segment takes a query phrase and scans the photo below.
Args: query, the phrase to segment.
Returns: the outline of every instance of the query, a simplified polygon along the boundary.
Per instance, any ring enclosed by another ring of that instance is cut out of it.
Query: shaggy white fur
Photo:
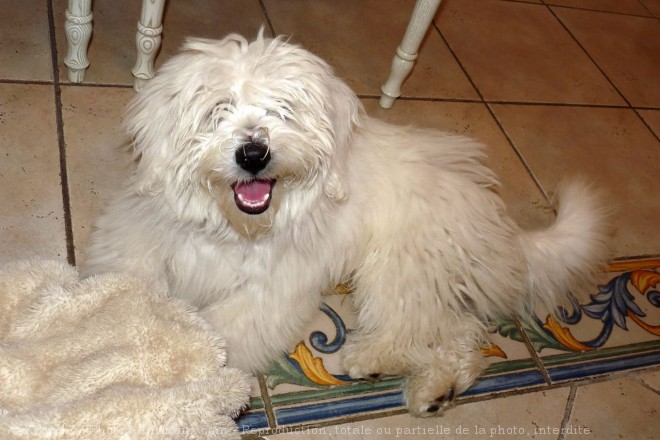
[[[594,194],[578,181],[562,186],[556,223],[545,231],[523,232],[508,216],[495,190],[497,179],[483,164],[484,147],[469,139],[431,130],[390,125],[368,117],[354,93],[316,56],[281,39],[258,38],[250,43],[236,34],[219,41],[192,39],[133,100],[127,121],[139,163],[135,175],[99,219],[87,253],[86,271],[131,271],[152,274],[168,283],[171,293],[196,305],[207,319],[222,330],[229,343],[229,365],[259,372],[301,336],[300,331],[319,306],[322,292],[350,277],[360,325],[344,348],[344,366],[352,378],[399,374],[409,375],[405,393],[410,412],[419,416],[437,414],[474,382],[486,364],[480,352],[485,333],[480,319],[497,314],[510,314],[534,300],[551,307],[577,282],[588,278],[595,266],[603,261],[606,241],[604,212]]]
[[[167,297],[165,287],[128,274],[105,274],[80,280],[75,270],[59,261],[18,261],[0,268],[0,439],[199,439],[239,439],[240,435],[232,418],[248,403],[250,389],[247,375],[237,369],[225,368],[224,342],[215,329],[202,319],[184,302]]]

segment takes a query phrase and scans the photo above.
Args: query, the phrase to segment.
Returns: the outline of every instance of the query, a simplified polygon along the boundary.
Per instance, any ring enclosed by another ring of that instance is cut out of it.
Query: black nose
[[[246,171],[256,174],[265,168],[271,159],[271,155],[269,147],[259,143],[247,143],[236,148],[235,159],[237,164]]]

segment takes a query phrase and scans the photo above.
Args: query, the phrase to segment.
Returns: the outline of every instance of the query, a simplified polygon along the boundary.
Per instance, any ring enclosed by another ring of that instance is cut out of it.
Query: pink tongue
[[[264,180],[254,180],[247,182],[237,183],[234,189],[236,193],[240,195],[244,200],[252,202],[264,201],[269,194],[271,189],[271,182]]]

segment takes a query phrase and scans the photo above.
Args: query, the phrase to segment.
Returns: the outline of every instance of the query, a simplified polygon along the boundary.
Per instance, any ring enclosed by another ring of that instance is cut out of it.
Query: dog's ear
[[[353,135],[360,124],[364,110],[359,100],[352,90],[341,80],[333,76],[327,80],[330,111],[332,116],[335,146],[335,150],[326,181],[325,192],[334,201],[343,201],[349,197],[349,187],[344,174],[346,169],[346,163],[350,158]]]
[[[336,148],[340,150],[345,150],[349,148],[352,140],[352,136],[362,117],[364,110],[359,100],[353,91],[344,82],[333,75],[328,81],[328,95],[330,103],[335,136]]]

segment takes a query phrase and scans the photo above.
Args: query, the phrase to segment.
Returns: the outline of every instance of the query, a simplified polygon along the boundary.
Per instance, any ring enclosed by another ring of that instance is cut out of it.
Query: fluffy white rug
[[[226,358],[223,339],[190,308],[161,294],[165,290],[154,283],[127,275],[109,274],[80,280],[76,270],[57,261],[21,261],[0,268],[0,438],[97,439],[121,438],[126,439],[229,439],[240,438],[233,419],[250,398],[247,376],[238,370],[224,367]]]

